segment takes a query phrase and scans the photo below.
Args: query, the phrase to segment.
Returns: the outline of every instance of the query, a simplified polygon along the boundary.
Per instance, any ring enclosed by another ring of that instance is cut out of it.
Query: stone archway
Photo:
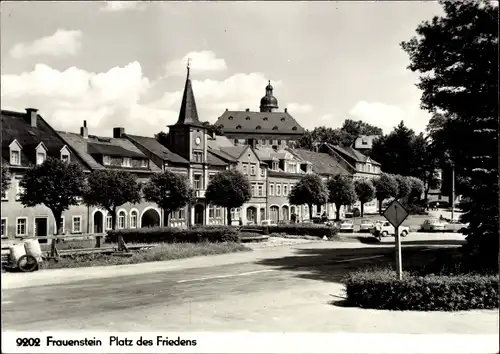
[[[270,219],[275,223],[279,221],[279,207],[275,205],[274,205],[270,207]]]
[[[100,234],[104,232],[104,214],[100,211],[98,210],[94,212],[93,219],[93,233],[96,234]]]
[[[247,223],[256,224],[257,224],[257,210],[255,207],[251,206],[249,207],[248,207],[246,211],[246,215]]]
[[[157,210],[153,209],[148,209],[143,212],[143,213],[141,217],[141,227],[151,227],[160,226],[160,215]]]

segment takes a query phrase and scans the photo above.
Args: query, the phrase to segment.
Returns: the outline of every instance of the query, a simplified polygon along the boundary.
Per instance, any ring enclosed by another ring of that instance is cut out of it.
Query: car
[[[354,216],[355,215],[351,212],[345,212],[345,218],[353,218]]]
[[[360,232],[370,232],[375,226],[374,222],[371,220],[365,219],[361,221],[360,230]]]
[[[275,226],[277,225],[274,221],[270,220],[262,220],[261,223],[262,226]]]
[[[446,222],[443,221],[438,219],[426,219],[421,226],[421,230],[431,232],[444,231],[446,227]]]
[[[395,230],[394,226],[387,221],[379,223],[378,222],[379,227],[378,227],[380,234],[380,236],[384,237],[395,235]],[[405,226],[399,226],[399,230],[400,236],[405,237],[409,234],[409,227]]]
[[[339,227],[339,231],[342,232],[354,232],[354,225],[352,221],[348,220],[343,220],[345,221],[340,222]]]

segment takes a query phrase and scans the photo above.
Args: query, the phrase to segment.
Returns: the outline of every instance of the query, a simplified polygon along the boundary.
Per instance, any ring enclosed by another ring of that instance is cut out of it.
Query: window
[[[215,212],[214,206],[213,205],[209,205],[209,218],[214,218]]]
[[[276,184],[276,196],[281,196],[281,184]]]
[[[61,218],[61,225],[62,231],[61,229],[61,234],[64,234],[65,232],[65,218],[63,215]],[[57,224],[55,220],[54,221],[54,228],[56,234],[57,231]]]
[[[272,164],[273,168],[272,169],[276,171],[278,170],[278,162],[273,162]]]
[[[132,165],[131,158],[127,157],[123,158],[122,166],[125,167],[131,167]]]
[[[24,190],[25,189],[20,186],[20,181],[21,177],[16,177],[16,200],[19,200],[21,195],[23,194]]]
[[[245,164],[243,166],[243,174],[246,175],[248,174],[248,166],[249,165]]]
[[[215,209],[215,217],[217,218],[221,218],[222,214],[222,208],[219,206],[218,205]]]
[[[258,187],[258,196],[261,197],[263,196],[263,184],[259,184]]]
[[[70,160],[70,156],[68,154],[65,154],[61,155],[61,160],[66,163],[68,163]]]
[[[113,227],[113,223],[112,216],[108,214],[106,217],[106,230],[111,230]]]
[[[261,177],[265,177],[265,169],[261,167],[260,171],[260,175]]]
[[[44,152],[37,152],[37,156],[36,163],[38,165],[43,164],[44,160],[45,162],[46,157],[46,153]]]
[[[275,188],[274,184],[269,184],[269,196],[274,196],[274,186]]]
[[[256,166],[257,165],[253,164],[251,166],[251,175],[254,176],[256,175]]]
[[[16,236],[26,236],[27,234],[27,218],[25,217],[20,217],[16,219]]]
[[[215,175],[215,173],[209,173],[209,182]]]
[[[283,196],[287,196],[288,194],[288,186],[289,185],[285,184],[283,186]]]
[[[144,159],[142,159],[140,163],[141,163],[141,167],[143,168],[147,168],[148,166],[148,160]]]
[[[239,139],[234,139],[234,144],[237,145],[239,141],[237,140]]]
[[[239,220],[240,216],[240,208],[232,208],[231,211],[231,217],[232,221],[236,221]]]
[[[272,145],[277,145],[277,140],[272,140]]]
[[[256,183],[252,183],[251,186],[251,193],[252,197],[256,196],[257,194],[257,185]]]
[[[137,223],[138,215],[137,211],[131,211],[130,216],[130,228],[137,228]]]
[[[199,151],[194,151],[193,154],[193,161],[198,163],[202,163],[203,161],[203,152]]]
[[[10,155],[11,162],[10,160],[11,165],[20,165],[20,151],[18,150],[13,150],[11,152],[11,157]]]
[[[118,214],[118,228],[120,229],[124,229],[126,225],[125,219],[126,221],[126,215],[124,211],[120,211]]]
[[[368,142],[366,138],[362,138],[362,145],[368,145]]]
[[[111,160],[110,156],[104,156],[103,159],[103,164],[105,165],[109,165],[111,164]]]
[[[203,189],[202,179],[202,175],[200,174],[195,174],[194,177],[194,188],[195,190],[199,190]]]
[[[292,173],[296,173],[297,171],[297,164],[295,163],[289,162],[288,165],[288,172]]]
[[[3,238],[7,237],[7,220],[6,218],[2,218],[1,221],[1,238]]]
[[[72,233],[81,233],[82,231],[82,217],[80,216],[73,216],[72,223]]]
[[[281,145],[282,143],[282,141],[281,140],[277,140],[277,145]]]

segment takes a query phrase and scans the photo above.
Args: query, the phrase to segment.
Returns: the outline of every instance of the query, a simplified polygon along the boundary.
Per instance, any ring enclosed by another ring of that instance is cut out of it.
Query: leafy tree
[[[429,189],[436,189],[440,187],[440,181],[438,172],[440,169],[440,158],[439,160],[440,150],[432,144],[430,137],[426,137],[423,133],[421,133],[413,139],[413,158],[411,162],[410,175],[416,177],[424,183],[425,200],[429,199],[428,198]]]
[[[56,235],[62,234],[62,213],[67,210],[71,206],[80,204],[78,198],[84,194],[85,178],[84,173],[79,165],[73,163],[69,164],[58,159],[49,157],[41,164],[33,167],[26,171],[20,183],[23,191],[20,196],[20,201],[24,207],[34,207],[38,205],[44,205],[52,211],[56,224]]]
[[[364,215],[364,204],[374,199],[376,190],[373,184],[370,180],[356,180],[354,183],[355,190],[359,201],[360,201],[361,207],[361,217],[365,216]]]
[[[211,179],[207,187],[205,196],[207,201],[208,202],[227,209],[227,220],[229,226],[232,223],[231,216],[231,209],[240,207],[251,198],[251,186],[247,177],[237,170],[225,170],[214,175]]]
[[[411,181],[407,178],[409,177],[398,175],[393,176],[396,180],[398,187],[398,192],[396,198],[399,199],[404,199],[408,197],[410,195],[411,191]]]
[[[84,195],[84,200],[87,205],[101,207],[108,211],[112,217],[112,229],[116,231],[117,221],[117,208],[127,203],[136,204],[141,201],[141,186],[137,181],[135,176],[125,171],[107,170],[94,170],[89,176],[87,182],[86,191]]]
[[[401,45],[410,57],[410,70],[421,73],[418,86],[422,91],[421,106],[432,113],[442,113],[446,118],[444,122],[434,122],[434,126],[436,143],[445,145],[458,172],[468,182],[464,184],[463,196],[471,201],[464,206],[463,221],[469,222],[467,244],[471,254],[477,253],[485,268],[498,270],[499,226],[498,149],[498,3],[486,0],[466,1],[440,1],[445,14],[421,23],[416,30],[417,35]],[[451,142],[452,131],[455,135],[455,143]]]
[[[383,132],[381,128],[374,126],[360,120],[357,121],[349,119],[346,119],[343,124],[341,130],[344,134],[342,143],[347,146],[353,145],[356,139],[361,135],[377,135],[382,136]]]
[[[155,135],[155,139],[162,145],[168,148],[169,134],[165,132],[162,131],[156,134]]]
[[[351,177],[339,174],[337,174],[330,179],[327,183],[327,187],[329,192],[329,202],[335,203],[336,209],[336,220],[340,220],[340,210],[341,206],[347,205],[351,205],[357,201],[357,197],[353,182]]]
[[[202,124],[207,128],[207,132],[210,134],[214,134],[219,136],[223,136],[224,134],[223,130],[220,127],[213,124],[207,121],[202,122]]]
[[[164,210],[164,226],[168,226],[168,222],[171,212],[179,209],[185,207],[185,205],[194,199],[194,192],[185,176],[167,170],[161,173],[154,174],[150,179],[143,187],[143,193],[144,199],[157,205]]]
[[[9,188],[11,183],[11,177],[8,169],[6,166],[2,166],[1,173],[1,190],[2,194],[7,191],[8,191]]]
[[[409,203],[412,204],[418,203],[421,199],[422,195],[424,192],[424,185],[423,181],[415,177],[408,177],[410,184],[410,192],[408,198]]]
[[[322,205],[326,203],[328,199],[328,190],[325,184],[319,175],[313,174],[307,174],[293,187],[289,194],[289,203],[293,205],[308,205],[310,221],[313,217],[313,205]]]
[[[375,195],[379,203],[379,214],[382,214],[382,202],[386,199],[391,197],[396,198],[398,194],[398,184],[394,176],[386,173],[382,173],[381,175],[373,180],[373,183],[376,191]]]

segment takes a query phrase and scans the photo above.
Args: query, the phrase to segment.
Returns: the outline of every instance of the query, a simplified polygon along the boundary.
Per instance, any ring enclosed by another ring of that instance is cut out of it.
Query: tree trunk
[[[53,238],[51,244],[51,257],[55,257],[57,253],[56,242],[57,244],[57,236],[62,234],[63,229],[62,220],[62,212],[52,210],[56,223],[56,237]]]
[[[378,203],[379,215],[382,215],[382,200],[380,199],[379,198]]]
[[[163,217],[164,215],[163,226],[165,227],[169,227],[169,220],[171,212],[170,210],[166,209],[164,209],[164,213]]]
[[[336,221],[339,221],[340,219],[340,211],[341,205],[336,203],[335,202],[336,210]]]
[[[309,219],[311,223],[313,220],[313,215],[312,204],[308,204],[309,214]]]
[[[231,215],[231,208],[229,207],[227,207],[227,222],[228,226],[231,226],[232,222]]]
[[[117,222],[116,211],[116,207],[113,207],[112,210],[109,210],[112,216],[112,229],[113,231],[117,229]]]
[[[361,207],[360,205],[361,217],[364,217],[364,203],[360,201]]]

